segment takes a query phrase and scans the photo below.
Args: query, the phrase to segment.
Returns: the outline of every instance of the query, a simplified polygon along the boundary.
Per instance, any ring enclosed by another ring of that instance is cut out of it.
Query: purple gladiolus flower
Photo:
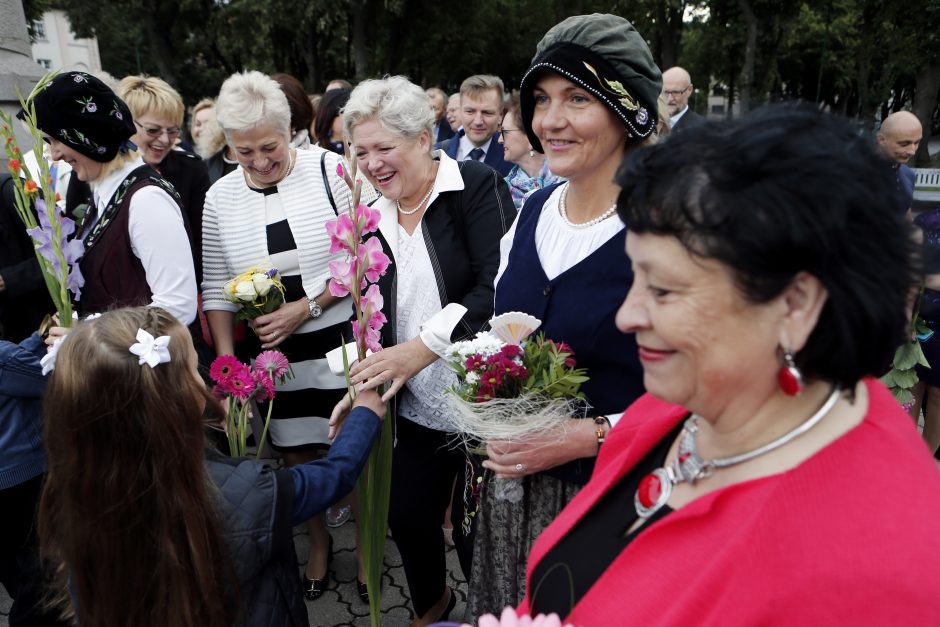
[[[51,264],[56,279],[60,284],[67,281],[67,288],[79,299],[84,280],[77,263],[84,251],[83,241],[75,239],[69,240],[69,236],[75,232],[75,222],[71,219],[57,214],[60,226],[61,239],[56,242],[55,229],[47,214],[44,200],[40,199],[35,202],[39,226],[27,230],[41,256]],[[68,267],[64,271],[61,267],[57,250],[61,251]]]

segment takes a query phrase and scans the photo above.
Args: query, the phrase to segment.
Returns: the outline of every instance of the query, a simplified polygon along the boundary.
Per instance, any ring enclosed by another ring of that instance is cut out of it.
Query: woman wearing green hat
[[[589,479],[603,438],[624,409],[644,392],[634,336],[619,334],[613,320],[634,279],[624,248],[624,225],[615,213],[619,188],[613,179],[626,153],[650,141],[655,132],[661,75],[644,40],[627,20],[613,15],[596,15],[571,17],[551,29],[539,44],[531,66],[521,82],[521,121],[532,147],[545,154],[551,171],[569,182],[545,188],[528,197],[512,229],[502,238],[500,271],[496,279],[495,312],[523,311],[540,318],[546,337],[571,346],[579,366],[586,368],[590,380],[581,387],[591,406],[585,416],[573,416],[564,428],[544,435],[540,441],[522,443],[488,442],[489,459],[483,465],[498,477],[522,477],[525,494],[520,504],[499,501],[485,489],[480,508],[468,600],[469,614],[475,616],[516,604],[524,597],[526,556],[533,541]]]

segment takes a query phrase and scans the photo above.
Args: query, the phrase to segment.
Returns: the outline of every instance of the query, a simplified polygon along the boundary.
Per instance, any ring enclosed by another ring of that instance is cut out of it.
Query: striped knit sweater
[[[203,217],[203,309],[235,312],[238,306],[223,299],[222,286],[226,281],[260,263],[270,264],[267,245],[264,195],[249,190],[241,167],[213,183],[206,196]],[[327,262],[342,255],[329,255],[329,237],[325,229],[326,222],[336,216],[328,197],[321,172],[320,155],[326,152],[325,169],[336,205],[341,212],[349,207],[351,196],[348,186],[335,174],[337,164],[345,161],[338,155],[315,146],[308,150],[298,150],[294,167],[291,173],[277,185],[279,197],[297,246],[303,287],[308,298],[314,298],[322,292],[329,277]],[[370,186],[363,193],[363,202],[374,192]]]

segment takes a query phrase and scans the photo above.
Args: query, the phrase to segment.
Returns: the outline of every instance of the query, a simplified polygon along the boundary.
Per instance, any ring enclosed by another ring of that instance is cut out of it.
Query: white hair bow
[[[129,347],[129,351],[133,354],[139,356],[139,365],[148,364],[152,369],[161,363],[168,363],[172,360],[168,349],[168,345],[171,338],[167,335],[161,336],[156,338],[147,331],[139,328],[136,336],[137,342]]]

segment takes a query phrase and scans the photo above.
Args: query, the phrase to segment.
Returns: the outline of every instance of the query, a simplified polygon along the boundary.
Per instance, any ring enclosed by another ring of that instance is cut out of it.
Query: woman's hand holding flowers
[[[522,441],[487,441],[486,446],[488,459],[483,462],[484,467],[494,472],[499,478],[516,478],[550,469],[576,459],[595,456],[597,448],[597,440],[594,425],[591,420],[571,419],[568,423]]]
[[[276,347],[286,339],[302,324],[309,318],[309,307],[306,299],[300,299],[295,301],[284,303],[276,310],[268,314],[260,316],[252,321],[252,326],[256,334],[262,342],[262,349],[270,349]]]
[[[382,402],[389,402],[408,380],[436,360],[438,356],[426,346],[419,336],[409,341],[384,349],[355,364],[350,371],[352,385],[362,384],[361,390],[371,390],[385,383],[391,384],[382,396]]]

